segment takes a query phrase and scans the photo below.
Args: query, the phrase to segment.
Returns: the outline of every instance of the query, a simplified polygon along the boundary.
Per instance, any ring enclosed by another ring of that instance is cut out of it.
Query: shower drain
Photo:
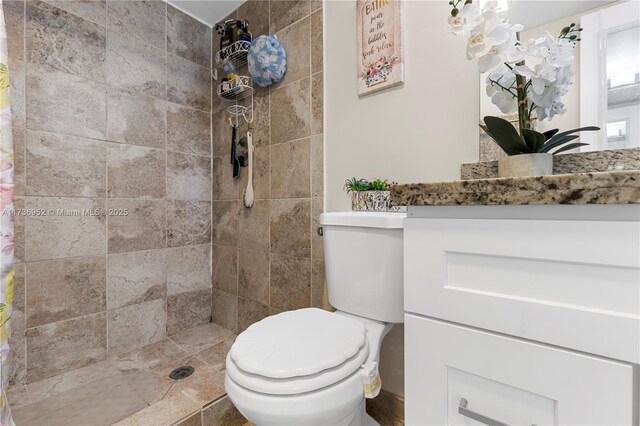
[[[178,380],[186,378],[193,374],[194,370],[194,368],[190,366],[182,366],[173,370],[169,375],[170,378],[174,380]]]

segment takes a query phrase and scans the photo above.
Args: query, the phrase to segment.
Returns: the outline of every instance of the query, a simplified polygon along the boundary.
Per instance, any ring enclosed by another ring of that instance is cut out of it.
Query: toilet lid
[[[307,308],[283,313],[268,317],[252,325],[237,337],[228,355],[238,368],[245,372],[275,379],[280,379],[312,375],[339,366],[360,352],[366,343],[366,329],[360,321],[314,308]]]

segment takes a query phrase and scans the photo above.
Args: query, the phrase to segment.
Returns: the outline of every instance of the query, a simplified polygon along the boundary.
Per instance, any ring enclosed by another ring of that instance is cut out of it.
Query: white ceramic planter
[[[523,177],[549,175],[553,175],[553,156],[548,153],[535,153],[531,154],[522,154],[498,158],[498,173],[499,177]]]

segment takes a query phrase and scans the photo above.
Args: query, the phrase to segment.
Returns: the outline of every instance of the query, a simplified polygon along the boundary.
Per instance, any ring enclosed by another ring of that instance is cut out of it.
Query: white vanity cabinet
[[[607,205],[603,206],[508,206],[410,207],[404,231],[405,279],[405,412],[407,425],[550,425],[637,425],[640,401],[638,365],[640,361],[640,205]]]

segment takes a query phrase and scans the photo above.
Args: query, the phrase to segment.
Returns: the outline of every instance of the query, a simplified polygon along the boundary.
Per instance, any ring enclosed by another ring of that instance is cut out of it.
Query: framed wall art
[[[402,12],[403,6],[401,0],[356,0],[357,27],[358,81],[358,94],[361,96],[403,83],[404,78],[403,25]]]

